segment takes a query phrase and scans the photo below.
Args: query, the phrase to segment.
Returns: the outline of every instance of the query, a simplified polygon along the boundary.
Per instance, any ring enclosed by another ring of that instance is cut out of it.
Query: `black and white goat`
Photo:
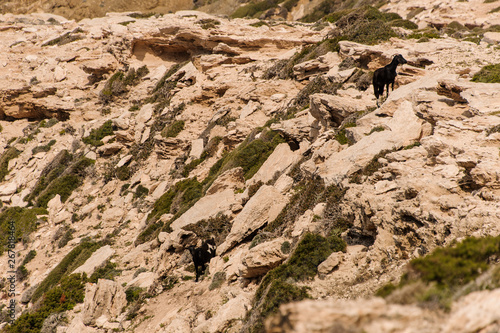
[[[395,77],[397,76],[396,69],[399,64],[406,64],[407,62],[401,54],[396,54],[390,64],[378,69],[374,72],[373,79],[374,93],[377,100],[377,106],[379,106],[379,96],[382,96],[384,91],[384,86],[386,86],[386,98],[388,97],[389,91],[389,84],[392,84],[392,90],[394,90],[394,85]]]
[[[203,241],[201,247],[189,246],[188,249],[192,256],[195,268],[196,276],[196,282],[198,282],[199,277],[203,274],[206,264],[209,263],[210,259],[215,256],[216,248],[214,237],[210,239]]]

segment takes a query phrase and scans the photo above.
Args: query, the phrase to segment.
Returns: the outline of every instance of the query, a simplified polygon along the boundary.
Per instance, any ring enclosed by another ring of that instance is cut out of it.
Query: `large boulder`
[[[210,195],[206,195],[199,200],[188,210],[171,224],[171,228],[175,230],[179,229],[187,225],[196,223],[203,219],[214,217],[220,212],[227,212],[237,200],[233,189],[229,188],[222,191]]]
[[[348,97],[344,97],[333,95],[318,93],[310,96],[310,106],[309,111],[313,117],[319,121],[324,128],[333,127],[338,127],[342,123],[344,119],[356,112],[361,111],[359,107],[360,105],[359,101],[353,99]],[[361,106],[364,110],[364,105]]]
[[[107,245],[100,248],[93,253],[90,258],[85,261],[85,263],[74,270],[73,273],[86,273],[90,277],[94,272],[98,268],[105,264],[109,259],[115,252],[109,245]]]
[[[224,243],[219,246],[217,253],[222,254],[230,249],[254,232],[255,230],[259,229],[267,223],[272,222],[278,215],[285,206],[289,199],[272,186],[263,185],[247,203],[243,209],[234,220],[231,230]]]
[[[116,319],[127,304],[126,296],[122,286],[114,281],[100,278],[96,284],[87,284],[83,311],[83,324],[92,326],[96,324],[96,319],[97,319],[103,316],[107,317],[108,321]]]
[[[278,266],[287,257],[281,250],[283,239],[280,238],[269,242],[262,243],[250,249],[247,254],[242,258],[243,268],[240,272],[240,276],[247,278],[252,278],[264,275],[270,270]]]

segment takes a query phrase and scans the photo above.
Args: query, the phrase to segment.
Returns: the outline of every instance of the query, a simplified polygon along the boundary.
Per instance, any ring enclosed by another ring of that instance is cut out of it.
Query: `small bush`
[[[138,185],[134,194],[134,198],[140,198],[144,197],[149,194],[149,189],[141,185]]]
[[[25,257],[18,267],[16,271],[16,280],[21,281],[25,280],[29,273],[25,266],[28,263],[33,259],[34,259],[36,255],[36,251],[35,250],[31,250]]]
[[[54,313],[58,313],[73,309],[74,306],[78,303],[82,303],[84,299],[86,276],[79,274],[72,274],[72,275],[62,278],[59,284],[49,290],[45,293],[45,297],[41,301],[39,307],[34,311],[22,313],[12,325],[6,328],[6,332],[17,333],[37,333],[41,331],[44,320]]]
[[[170,223],[186,211],[202,197],[202,185],[198,182],[196,178],[192,178],[183,180],[177,183],[160,197],[153,205],[153,209],[149,214],[147,218],[148,225],[144,231],[140,233],[135,243],[136,245],[141,244],[154,238],[162,228],[166,231],[170,231]],[[168,213],[175,214],[171,221],[165,225],[161,222],[157,223],[157,221],[162,215]]]
[[[233,18],[256,17],[255,16],[260,13],[276,6],[278,1],[274,0],[265,0],[255,3],[249,3],[236,9],[234,13],[230,15]]]
[[[92,254],[96,250],[102,245],[100,243],[88,242],[83,242],[76,247],[65,256],[61,261],[38,286],[33,294],[32,301],[34,302],[49,290],[58,284],[59,284],[63,277],[67,276],[86,261]]]
[[[484,67],[477,73],[473,76],[472,81],[476,82],[493,83],[500,83],[500,64],[491,64],[493,65],[488,65]]]
[[[210,18],[208,19],[202,19],[196,22],[196,23],[200,25],[202,29],[213,29],[220,25],[220,21],[214,19],[210,19]]]
[[[82,141],[87,144],[97,147],[101,146],[104,144],[101,140],[105,137],[111,135],[113,135],[113,130],[112,121],[108,119],[102,126],[97,129],[92,129],[89,135],[89,136],[83,138]]]
[[[226,273],[224,272],[218,272],[214,274],[212,281],[209,287],[209,291],[220,288],[226,279]]]
[[[208,239],[214,236],[216,247],[224,242],[232,227],[232,223],[230,217],[226,215],[222,214],[217,214],[216,217],[201,220],[196,223],[185,226],[181,229],[194,232],[198,238],[203,239]]]
[[[271,154],[279,143],[286,142],[277,132],[265,130],[261,134],[258,140],[254,138],[255,133],[250,134],[244,141],[231,152],[227,154],[214,164],[211,168],[208,175],[203,182],[204,188],[207,190],[216,178],[225,171],[237,167],[242,167],[244,172],[244,178],[249,179],[255,174]]]
[[[143,290],[142,288],[138,287],[131,287],[125,290],[125,291],[127,303],[129,304],[133,302],[138,300]]]
[[[307,292],[307,288],[295,286],[293,283],[297,281],[301,281],[313,278],[317,273],[317,267],[322,262],[334,251],[346,251],[346,244],[337,234],[333,234],[329,237],[325,238],[319,235],[307,233],[302,239],[288,261],[280,266],[268,272],[262,281],[254,296],[253,307],[252,312],[254,331],[259,331],[263,324],[264,320],[270,315],[276,312],[281,304],[305,299],[310,297]]]
[[[174,122],[173,123],[165,128],[162,132],[162,136],[166,138],[171,137],[175,137],[184,129],[185,123],[183,120],[179,120]]]
[[[489,236],[482,238],[469,237],[452,246],[444,248],[438,248],[428,255],[411,260],[407,267],[406,272],[397,286],[390,284],[383,287],[378,291],[378,295],[388,297],[404,287],[411,292],[405,297],[417,300],[426,304],[439,307],[448,310],[454,293],[461,288],[478,277],[482,272],[486,272],[492,264],[492,258],[500,257],[500,236],[495,237]],[[419,288],[407,288],[408,285],[423,285]]]
[[[56,142],[56,140],[50,140],[48,144],[36,147],[32,149],[32,153],[33,155],[38,153],[41,152],[48,152],[51,148]]]
[[[8,168],[8,164],[10,160],[16,158],[21,152],[15,148],[13,147],[9,147],[0,157],[0,182],[2,182],[5,178],[5,177],[9,172]]]
[[[121,274],[121,270],[116,269],[117,265],[118,264],[107,261],[105,265],[96,269],[87,282],[96,283],[99,279],[103,279],[114,280],[114,276],[115,277]]]
[[[8,243],[8,238],[10,234],[11,227],[10,223],[14,220],[14,227],[15,231],[14,235],[16,243],[22,240],[24,244],[28,242],[30,233],[36,230],[38,222],[37,215],[44,215],[48,214],[47,210],[42,208],[32,208],[10,207],[3,210],[0,214],[0,256],[5,251]]]

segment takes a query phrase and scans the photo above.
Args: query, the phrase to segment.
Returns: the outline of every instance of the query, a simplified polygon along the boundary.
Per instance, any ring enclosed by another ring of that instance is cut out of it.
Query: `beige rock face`
[[[86,273],[90,277],[94,271],[105,263],[115,252],[108,244],[96,250],[86,262],[81,266],[76,269],[73,273]]]
[[[88,284],[86,289],[85,300],[83,308],[83,324],[92,326],[96,324],[96,320],[102,316],[105,316],[108,321],[116,319],[127,302],[125,293],[122,287],[116,282],[104,279],[99,279],[97,284]]]
[[[265,224],[274,220],[289,200],[272,186],[263,185],[252,198],[248,201],[243,209],[234,220],[231,230],[224,243],[219,246],[216,252],[222,254],[230,249],[248,235]]]
[[[243,257],[242,262],[245,268],[240,273],[241,276],[245,278],[252,278],[264,275],[267,272],[280,264],[286,257],[281,251],[282,239],[277,239],[270,242],[267,242],[260,244],[249,250],[245,257]]]
[[[233,204],[237,202],[233,189],[229,188],[219,192],[203,197],[192,207],[171,224],[171,228],[175,230],[187,225],[195,223],[203,219],[207,219],[211,217],[215,217],[219,212],[224,212],[230,209]]]

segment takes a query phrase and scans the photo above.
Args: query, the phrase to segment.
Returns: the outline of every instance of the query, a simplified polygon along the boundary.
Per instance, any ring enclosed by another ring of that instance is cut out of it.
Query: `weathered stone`
[[[233,189],[229,188],[213,194],[204,196],[199,200],[187,211],[171,224],[171,228],[175,230],[179,229],[187,225],[195,223],[203,219],[207,219],[211,217],[215,217],[219,212],[224,212],[230,209],[231,205],[236,202],[235,194]]]
[[[232,228],[224,243],[219,246],[217,253],[222,254],[230,249],[250,234],[261,227],[266,223],[273,221],[277,217],[288,201],[288,198],[284,196],[272,186],[263,185],[251,199],[247,203],[243,209],[234,220]]]
[[[226,171],[219,176],[213,183],[209,188],[206,193],[208,195],[214,194],[225,190],[230,189],[234,190],[243,188],[245,186],[244,177],[244,172],[242,168],[238,167],[239,168],[234,168]]]
[[[341,252],[334,252],[324,261],[318,266],[318,273],[324,275],[328,274],[334,270],[342,261],[343,257],[343,253]]]
[[[104,144],[97,149],[97,152],[102,156],[108,156],[113,155],[119,152],[122,149],[123,145],[117,142],[113,142],[113,143]]]
[[[325,128],[332,127],[338,127],[345,118],[356,112],[360,111],[359,107],[359,102],[349,98],[326,94],[314,94],[310,96],[310,106],[309,111],[313,117],[319,121]]]
[[[252,278],[266,274],[270,270],[278,266],[286,257],[281,251],[282,239],[277,239],[272,241],[259,244],[249,250],[242,260],[244,268],[240,273],[241,276],[245,278]]]
[[[96,319],[104,315],[109,320],[115,320],[121,312],[123,308],[127,304],[126,297],[123,287],[114,281],[100,278],[96,284],[86,284],[86,290],[83,311],[83,324],[92,326],[96,324]]]
[[[73,271],[73,273],[86,273],[89,278],[92,275],[96,269],[104,265],[115,252],[108,244],[96,250],[85,263]]]

